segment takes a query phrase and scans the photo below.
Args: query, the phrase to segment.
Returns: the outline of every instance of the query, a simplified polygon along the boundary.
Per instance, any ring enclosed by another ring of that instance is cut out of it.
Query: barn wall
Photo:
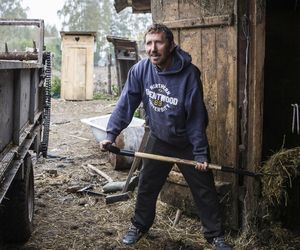
[[[245,6],[245,11],[249,25],[249,54],[246,53],[246,49],[239,54],[244,54],[244,60],[240,60],[240,64],[246,64],[246,60],[248,65],[241,70],[241,74],[247,73],[247,77],[244,77],[244,84],[240,84],[240,103],[247,103],[246,108],[243,104],[243,109],[246,113],[242,118],[242,123],[246,123],[244,149],[240,155],[240,166],[251,171],[256,172],[261,164],[262,141],[263,111],[264,70],[265,52],[265,1],[259,0],[249,1]],[[243,216],[241,223],[242,228],[246,231],[251,226],[255,224],[259,203],[258,205],[258,200],[260,193],[260,187],[258,179],[247,177],[243,177],[241,182],[245,188],[245,193],[242,200]]]
[[[236,1],[232,0],[216,1],[209,0],[203,1],[191,1],[193,0],[180,1],[164,0],[164,1],[152,0],[152,13],[154,22],[159,23],[163,23],[173,30],[175,38],[177,44],[190,53],[193,59],[193,63],[200,69],[204,92],[204,100],[206,104],[209,116],[209,124],[207,132],[211,153],[211,161],[218,164],[237,167],[238,155],[238,123],[237,125],[238,101],[237,64],[238,56],[237,24],[236,13]],[[236,175],[228,174],[219,171],[214,173],[217,181],[225,182],[231,183],[232,191],[231,210],[232,214],[230,224],[230,228],[237,228],[239,223],[238,200],[238,180]]]
[[[164,1],[152,1],[153,21],[164,23],[174,31],[176,41],[181,47],[192,55],[193,63],[198,66],[202,74],[201,78],[203,83],[204,91],[204,97],[207,107],[209,115],[209,119],[208,136],[211,149],[212,162],[227,165],[236,166],[237,124],[236,118],[237,94],[237,82],[236,78],[237,72],[237,36],[236,26],[233,20],[235,6],[233,1],[177,1],[168,0]],[[215,174],[219,180],[226,180],[232,181],[233,176],[227,175],[219,172]]]
[[[212,162],[225,165],[230,165],[251,171],[258,171],[262,161],[282,147],[292,147],[299,146],[300,133],[291,130],[292,126],[292,104],[300,105],[299,90],[299,24],[299,4],[293,1],[268,0],[240,1],[190,0],[178,1],[166,0],[162,1],[152,0],[152,12],[154,22],[160,22],[165,24],[173,30],[178,44],[192,55],[194,64],[198,66],[202,73],[201,77],[204,88],[204,96],[209,114],[210,121],[208,129],[208,135],[211,148]],[[260,182],[254,178],[230,175],[216,171],[215,175],[219,181],[229,181],[233,186],[233,214],[239,218],[234,217],[245,231],[255,223],[260,195]],[[297,212],[299,207],[298,198],[292,198],[292,204],[286,210],[291,214],[285,219],[285,223],[298,226],[299,218]],[[294,184],[294,189],[291,193],[291,197],[299,197],[299,182],[297,178]]]

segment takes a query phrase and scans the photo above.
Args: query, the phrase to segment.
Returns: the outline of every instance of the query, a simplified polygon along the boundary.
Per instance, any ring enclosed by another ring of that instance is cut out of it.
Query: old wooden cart
[[[0,25],[14,25],[37,26],[39,30],[39,45],[35,52],[7,52],[0,53],[0,221],[1,237],[3,241],[23,242],[29,239],[33,228],[34,198],[33,160],[41,155],[46,156],[47,152],[50,118],[51,54],[44,51],[44,24],[43,20],[6,20],[0,19]]]

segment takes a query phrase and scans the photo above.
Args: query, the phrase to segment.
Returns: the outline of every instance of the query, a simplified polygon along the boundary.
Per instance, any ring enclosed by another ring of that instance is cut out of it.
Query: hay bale
[[[293,179],[299,174],[300,170],[300,147],[297,147],[289,149],[282,149],[278,152],[272,155],[268,161],[266,161],[261,170],[264,173],[269,173],[275,175],[267,175],[262,178],[262,195],[265,202],[269,205],[274,206],[278,206],[283,204],[287,207],[288,195],[288,191],[292,186]]]

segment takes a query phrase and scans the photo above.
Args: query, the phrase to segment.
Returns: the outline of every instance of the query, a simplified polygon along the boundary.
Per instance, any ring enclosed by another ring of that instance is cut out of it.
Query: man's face
[[[165,69],[171,62],[171,53],[174,47],[174,44],[169,44],[169,42],[166,38],[164,33],[162,32],[158,32],[160,33],[148,33],[145,38],[145,48],[148,55],[152,63],[162,69]]]

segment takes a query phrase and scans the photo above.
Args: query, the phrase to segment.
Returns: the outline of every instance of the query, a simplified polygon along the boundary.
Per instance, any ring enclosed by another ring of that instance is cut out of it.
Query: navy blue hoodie
[[[206,135],[207,115],[203,99],[202,85],[200,79],[200,72],[196,66],[191,63],[191,56],[182,50],[177,46],[173,54],[173,63],[169,70],[161,71],[147,59],[141,60],[130,69],[126,83],[114,111],[111,116],[107,126],[107,139],[113,142],[122,130],[127,127],[130,122],[137,107],[142,101],[145,111],[147,120],[151,133],[158,139],[183,149],[192,143],[193,149],[194,159],[199,162],[207,161],[208,153],[208,144]]]

